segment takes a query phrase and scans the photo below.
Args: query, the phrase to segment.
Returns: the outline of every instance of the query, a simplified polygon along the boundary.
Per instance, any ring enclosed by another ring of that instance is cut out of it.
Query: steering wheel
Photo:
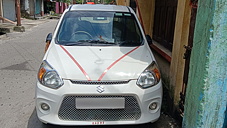
[[[77,31],[75,32],[70,36],[73,37],[78,34],[79,36],[79,34],[87,36],[90,40],[91,39],[93,38],[92,35],[85,31]],[[86,40],[86,39],[85,38],[85,40]]]

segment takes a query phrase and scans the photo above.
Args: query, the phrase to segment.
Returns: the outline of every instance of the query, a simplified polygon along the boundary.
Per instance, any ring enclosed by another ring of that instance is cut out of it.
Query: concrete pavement
[[[25,31],[24,32],[20,32],[16,31],[13,30],[16,25],[11,23],[0,23],[0,32],[3,28],[4,29],[8,32],[7,33],[1,34],[1,31],[0,34],[0,44],[5,40],[9,39],[10,38],[19,38],[20,35],[24,35],[21,33],[28,33],[28,32],[32,30],[30,29],[37,27],[39,25],[50,21],[50,19],[49,18],[45,18],[37,20],[28,19],[22,18],[21,21],[22,26],[23,26]]]
[[[9,23],[5,22],[7,23],[0,23],[0,33],[2,33],[3,35],[0,34],[0,38],[3,37],[7,36],[4,34],[3,33],[21,32],[24,32],[30,29],[31,28],[43,23],[47,21],[48,19],[49,18],[45,18],[37,20],[36,20],[21,18],[21,26],[16,26],[16,24]]]

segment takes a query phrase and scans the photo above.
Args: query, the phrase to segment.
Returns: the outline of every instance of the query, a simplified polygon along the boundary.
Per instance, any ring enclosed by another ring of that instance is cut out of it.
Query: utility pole
[[[20,5],[20,0],[15,0],[16,8],[16,10],[17,14],[16,12],[17,16],[16,14],[17,20],[17,26],[21,26],[21,18]]]

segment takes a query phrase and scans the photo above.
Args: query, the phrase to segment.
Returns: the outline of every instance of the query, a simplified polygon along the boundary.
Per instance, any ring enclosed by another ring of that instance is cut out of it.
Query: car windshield
[[[142,44],[143,40],[140,29],[139,28],[135,18],[133,14],[129,13],[121,12],[113,12],[81,11],[70,11],[72,12],[67,12],[64,17],[59,29],[58,32],[56,40],[58,44],[62,45],[73,46],[73,45],[92,46],[98,45],[105,46],[113,45],[122,46],[138,46]]]

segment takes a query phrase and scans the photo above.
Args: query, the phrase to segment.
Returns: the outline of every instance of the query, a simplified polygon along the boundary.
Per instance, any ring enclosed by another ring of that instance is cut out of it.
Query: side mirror
[[[153,44],[152,43],[152,40],[150,36],[151,35],[146,35],[146,39],[149,45]]]
[[[52,39],[52,33],[49,33],[46,38],[46,43],[50,43]]]
[[[52,39],[52,33],[49,33],[46,38],[46,42],[45,51],[46,52],[49,47],[50,43]]]

